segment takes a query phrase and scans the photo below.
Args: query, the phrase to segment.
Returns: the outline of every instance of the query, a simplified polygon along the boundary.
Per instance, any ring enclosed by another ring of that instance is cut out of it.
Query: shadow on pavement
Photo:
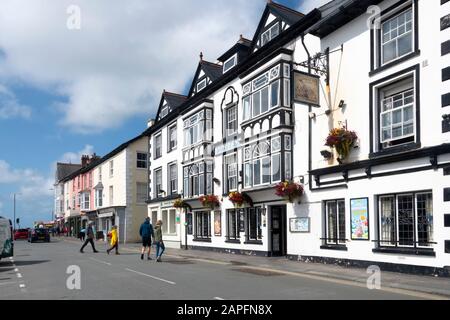
[[[0,265],[0,273],[2,273],[14,270],[14,268],[10,267],[11,268],[7,267],[3,268],[1,264]],[[1,278],[0,280],[2,280]]]
[[[35,260],[33,261],[15,261],[16,266],[25,266],[39,264],[50,262],[50,260]]]

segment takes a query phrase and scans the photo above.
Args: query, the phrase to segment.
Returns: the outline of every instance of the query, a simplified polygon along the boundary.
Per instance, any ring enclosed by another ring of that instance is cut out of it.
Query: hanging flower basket
[[[175,200],[173,207],[178,209],[182,209],[187,207],[186,203],[181,199],[176,199],[178,200]]]
[[[242,206],[244,203],[245,202],[243,194],[242,194],[238,192],[231,192],[228,197],[229,197],[229,200],[237,207],[242,207]]]
[[[220,206],[220,202],[217,196],[215,195],[208,195],[204,196],[200,196],[199,200],[202,204],[205,207],[209,207],[212,209],[214,209],[216,207]]]
[[[338,160],[340,163],[348,157],[350,153],[352,147],[354,147],[358,139],[357,133],[350,131],[345,128],[336,128],[331,130],[326,140],[326,146],[336,149],[336,152],[340,155]]]
[[[280,183],[275,187],[277,196],[287,199],[290,203],[293,203],[295,199],[300,197],[304,194],[304,190],[303,186],[297,183],[290,181],[286,181]]]

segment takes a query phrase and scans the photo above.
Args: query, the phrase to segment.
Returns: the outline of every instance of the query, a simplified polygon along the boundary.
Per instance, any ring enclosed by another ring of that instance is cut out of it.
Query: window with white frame
[[[102,168],[100,165],[98,168],[98,178],[99,182],[102,182]]]
[[[236,134],[238,129],[237,107],[237,106],[232,106],[225,110],[226,116],[226,136],[230,136]]]
[[[416,134],[416,113],[415,96],[414,79],[411,77],[404,80],[380,89],[380,112],[379,117],[380,135],[379,137],[382,149],[406,143],[414,142]]]
[[[147,199],[147,195],[148,187],[146,183],[136,183],[136,200],[138,204],[142,204],[146,203]]]
[[[203,212],[196,212],[194,213],[195,225],[195,231],[194,238],[197,239],[210,239],[211,237],[211,212],[205,211],[201,211]]]
[[[212,194],[213,190],[212,184],[213,176],[213,164],[211,161],[207,161],[190,165],[183,168],[183,189],[184,197],[197,197],[203,195]]]
[[[95,191],[95,199],[96,207],[102,207],[103,205],[103,189],[98,189],[96,190]]]
[[[209,142],[212,138],[212,109],[205,109],[207,110],[202,110],[184,121],[184,145],[189,146],[200,142],[205,140]]]
[[[162,233],[165,235],[176,235],[176,210],[172,209],[168,210],[162,210],[162,221],[163,223],[162,228]]]
[[[223,67],[223,73],[225,73],[229,71],[231,69],[237,65],[237,53],[230,58],[224,62]]]
[[[199,92],[205,88],[207,84],[207,80],[205,79],[202,80],[197,83],[197,92]]]
[[[382,22],[381,29],[382,29],[381,52],[382,64],[385,64],[401,57],[413,51],[413,36],[414,30],[413,11],[411,7],[386,21]]]
[[[282,154],[281,141],[281,136],[276,136],[269,140],[259,141],[257,144],[248,146],[244,148],[244,187],[248,188],[256,186],[265,185],[280,182],[282,178],[281,165]],[[285,156],[290,158],[290,153],[286,153]],[[287,159],[284,161],[288,162]]]
[[[282,75],[280,71],[281,66],[290,65],[284,64],[279,64],[250,82],[243,85],[243,97],[242,101],[243,109],[243,121],[247,121],[266,113],[275,108],[281,106],[281,86],[283,80],[284,93],[283,91],[284,106],[290,106],[290,87],[290,82],[289,78],[290,74],[284,69]]]
[[[385,195],[378,197],[379,219],[379,247],[430,247],[433,243],[433,197],[432,192],[417,192],[419,193]]]
[[[228,192],[237,190],[238,178],[238,171],[237,154],[235,153],[236,154],[232,154],[225,157],[225,166],[227,183],[226,187],[227,187],[226,191]]]
[[[334,200],[330,201],[325,201],[325,243],[328,245],[345,245],[347,240],[346,239],[346,230],[345,207],[345,200]]]
[[[154,190],[155,198],[162,197],[164,193],[160,192],[163,190],[162,185],[162,169],[160,168],[155,170],[154,171]]]
[[[269,42],[280,34],[280,26],[278,22],[270,28],[268,30],[261,34],[261,46],[263,46]]]
[[[159,134],[154,137],[154,159],[158,159],[158,158],[162,157],[162,136],[160,132]]]
[[[112,177],[114,176],[114,162],[112,159],[109,163],[109,176]]]
[[[165,106],[164,104],[161,110],[160,119],[162,119],[168,115],[169,111],[168,105],[166,104]]]
[[[178,189],[177,182],[177,164],[175,163],[173,163],[168,165],[169,179],[169,191],[171,195],[173,195],[177,194]]]
[[[111,186],[109,188],[109,205],[112,206],[114,205],[114,188],[115,187]]]
[[[90,193],[86,192],[85,192],[81,194],[81,210],[90,210]]]
[[[148,160],[147,153],[139,152],[137,152],[137,168],[142,169],[146,169],[148,165]]]
[[[176,124],[171,126],[168,129],[168,152],[170,152],[176,149],[177,145],[177,128]]]

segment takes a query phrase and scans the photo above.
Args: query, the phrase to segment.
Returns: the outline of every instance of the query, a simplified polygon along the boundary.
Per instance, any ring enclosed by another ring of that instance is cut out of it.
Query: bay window
[[[213,165],[211,161],[205,161],[183,167],[183,189],[184,197],[197,197],[203,195],[212,194],[213,190],[212,186],[213,172]]]
[[[416,193],[394,195],[386,195],[380,196],[378,200],[379,216],[379,247],[409,247],[413,248],[420,247],[430,247],[433,242],[433,197],[431,192],[420,192]]]
[[[184,145],[189,146],[200,142],[204,140],[210,141],[212,138],[212,109],[207,109],[201,111],[194,115],[184,121]]]

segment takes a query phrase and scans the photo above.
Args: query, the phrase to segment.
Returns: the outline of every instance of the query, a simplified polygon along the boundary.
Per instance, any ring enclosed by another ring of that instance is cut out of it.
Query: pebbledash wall
[[[442,10],[440,1],[390,1],[380,2],[382,30],[385,22],[400,16],[396,22],[399,26],[407,11],[411,12],[413,43],[411,50],[401,58],[382,66],[378,62],[379,49],[377,28],[369,29],[367,23],[369,15],[362,15],[332,32],[325,32],[312,28],[321,38],[321,51],[328,49],[335,52],[330,55],[331,95],[332,106],[325,104],[327,97],[321,96],[321,108],[313,110],[315,117],[311,120],[312,168],[307,194],[301,202],[288,210],[288,217],[309,217],[311,222],[311,232],[303,234],[288,233],[288,254],[295,258],[361,265],[379,264],[390,270],[407,270],[426,273],[448,274],[450,263],[449,247],[450,231],[444,224],[446,213],[450,212],[450,199],[446,196],[449,185],[448,169],[450,165],[450,135],[442,129],[441,87],[448,88],[449,83],[442,83],[441,77],[443,64],[441,56],[441,44],[434,35],[439,33]],[[383,90],[391,91],[383,97],[412,90],[414,135],[402,144],[388,146],[381,144],[381,124],[379,111]],[[321,155],[329,130],[343,125],[357,133],[359,138],[358,144],[344,164],[340,166],[335,159],[326,160]],[[356,240],[352,230],[351,199],[368,199],[368,211],[369,237],[363,240]],[[339,205],[344,207],[344,216],[334,215],[327,207],[327,200],[342,200]],[[338,240],[329,238],[332,232],[339,233]],[[327,229],[331,223],[338,226],[331,232]],[[330,115],[324,114],[327,109],[333,109]],[[340,101],[344,102],[343,108],[337,107]]]

